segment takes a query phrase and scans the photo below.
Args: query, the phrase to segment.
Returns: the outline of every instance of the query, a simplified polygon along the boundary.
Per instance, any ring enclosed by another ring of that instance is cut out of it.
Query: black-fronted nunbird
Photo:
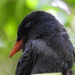
[[[41,73],[59,72],[61,72],[64,74],[62,75],[66,75],[67,70],[68,70],[72,67],[74,60],[74,49],[72,43],[71,43],[68,35],[63,25],[61,25],[55,17],[49,13],[42,11],[36,11],[26,16],[19,26],[17,36],[18,34],[17,41],[17,42],[13,48],[10,54],[10,58],[11,57],[17,52],[22,49],[23,51],[23,53],[18,63],[16,70],[16,75],[27,75]]]

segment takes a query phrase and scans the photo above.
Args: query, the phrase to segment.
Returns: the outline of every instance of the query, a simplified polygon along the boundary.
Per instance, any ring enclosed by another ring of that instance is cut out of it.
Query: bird
[[[72,68],[74,61],[74,48],[71,42],[68,34],[64,26],[50,13],[43,11],[33,11],[33,12],[29,14],[23,19],[18,28],[16,44],[15,45],[12,49],[12,51],[10,53],[10,57],[11,57],[19,51],[21,50],[23,51],[22,55],[19,60],[17,65],[15,75],[25,75],[38,74],[45,73],[58,72],[62,72],[63,75],[66,75],[67,71]]]

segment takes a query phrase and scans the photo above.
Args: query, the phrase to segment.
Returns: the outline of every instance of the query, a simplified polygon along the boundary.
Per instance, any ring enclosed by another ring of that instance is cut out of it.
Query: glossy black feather
[[[74,60],[74,51],[73,46],[69,39],[69,37],[63,25],[62,25],[57,21],[55,17],[48,13],[41,11],[35,11],[37,12],[33,12],[27,16],[25,18],[20,25],[18,31],[18,37],[17,41],[21,40],[20,39],[24,38],[23,53],[23,55],[21,57],[17,66],[16,73],[16,75],[28,75],[36,73],[42,73],[57,72],[61,72],[65,74],[69,68],[70,69],[72,67]]]

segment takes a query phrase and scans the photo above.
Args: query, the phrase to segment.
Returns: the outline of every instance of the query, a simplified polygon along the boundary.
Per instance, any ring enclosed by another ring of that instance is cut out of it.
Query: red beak
[[[11,57],[19,51],[20,51],[23,45],[23,39],[19,40],[21,41],[18,41],[12,49],[12,51],[10,53],[10,57]]]

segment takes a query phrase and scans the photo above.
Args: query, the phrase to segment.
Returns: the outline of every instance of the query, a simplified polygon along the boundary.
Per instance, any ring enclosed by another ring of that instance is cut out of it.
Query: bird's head
[[[10,53],[10,57],[11,57],[18,52],[18,51],[22,49],[23,45],[27,40],[27,36],[28,36],[30,30],[34,24],[39,18],[40,16],[44,15],[45,12],[41,11],[35,11],[37,12],[33,12],[25,17],[21,23],[18,28],[17,37],[17,41],[12,50]]]

